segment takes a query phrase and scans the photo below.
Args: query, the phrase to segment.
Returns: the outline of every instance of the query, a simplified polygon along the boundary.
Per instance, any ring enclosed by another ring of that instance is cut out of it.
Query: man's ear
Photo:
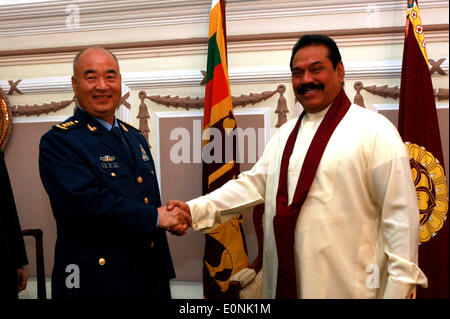
[[[341,61],[337,64],[336,69],[336,70],[340,83],[344,83],[345,73],[345,71],[344,66],[342,61]]]
[[[72,87],[75,94],[76,96],[77,92],[77,85],[76,80],[74,76],[72,76],[71,79]]]

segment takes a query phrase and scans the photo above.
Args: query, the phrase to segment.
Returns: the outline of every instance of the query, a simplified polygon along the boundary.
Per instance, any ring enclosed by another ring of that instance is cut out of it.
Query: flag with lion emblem
[[[426,48],[426,44],[417,1],[408,0],[405,40],[402,66],[398,128],[409,152],[411,168],[416,190],[420,212],[419,259],[419,266],[428,278],[428,289],[417,287],[417,298],[449,298],[449,280],[448,276],[449,262],[449,243],[447,215],[448,211],[448,186],[444,169],[443,155],[435,100]]]

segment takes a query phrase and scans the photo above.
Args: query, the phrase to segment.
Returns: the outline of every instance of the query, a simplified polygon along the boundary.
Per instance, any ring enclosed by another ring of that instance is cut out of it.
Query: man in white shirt
[[[321,35],[304,35],[294,46],[291,59],[292,82],[295,95],[305,110],[300,118],[291,120],[281,127],[268,143],[262,156],[250,171],[244,172],[214,192],[187,202],[169,201],[169,208],[177,206],[191,213],[192,227],[196,230],[213,227],[222,221],[222,216],[265,202],[264,225],[263,280],[263,298],[413,298],[417,284],[427,287],[427,279],[417,265],[418,253],[419,211],[406,149],[395,127],[383,116],[350,103],[343,89],[345,71],[338,48],[332,39]]]

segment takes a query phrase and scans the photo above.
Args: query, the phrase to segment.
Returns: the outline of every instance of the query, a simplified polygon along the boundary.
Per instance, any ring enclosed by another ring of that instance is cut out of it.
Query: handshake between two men
[[[192,220],[189,206],[184,202],[177,200],[170,200],[167,204],[167,206],[162,206],[158,208],[159,224],[159,228],[165,229],[173,234],[180,236],[186,234],[188,228],[191,224]]]

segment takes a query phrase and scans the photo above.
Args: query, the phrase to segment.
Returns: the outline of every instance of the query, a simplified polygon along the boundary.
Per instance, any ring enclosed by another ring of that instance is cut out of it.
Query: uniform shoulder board
[[[77,120],[69,118],[69,119],[61,123],[54,126],[52,127],[55,129],[62,132],[67,132],[77,127],[80,127],[80,122]]]
[[[141,132],[140,130],[129,124],[123,121],[120,120],[118,121],[123,130],[125,130],[127,133],[129,130],[129,129],[133,130],[137,132]]]

